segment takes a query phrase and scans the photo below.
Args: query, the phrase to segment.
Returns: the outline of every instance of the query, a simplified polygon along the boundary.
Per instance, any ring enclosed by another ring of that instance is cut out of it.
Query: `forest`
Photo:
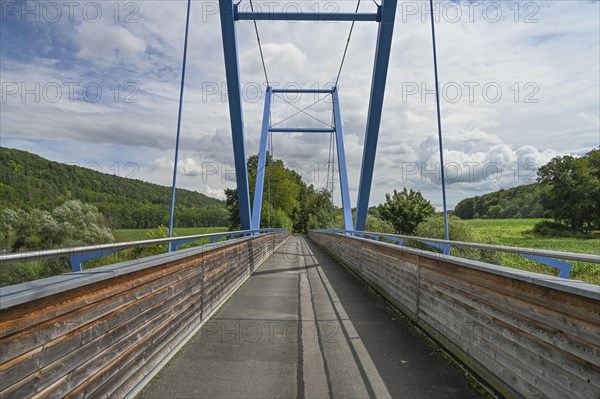
[[[31,153],[19,150],[0,147],[0,211],[8,209],[29,211],[35,209],[50,211],[70,200],[76,200],[96,206],[112,229],[154,228],[168,223],[171,194],[171,188],[142,181],[99,172],[87,168],[50,161]],[[226,226],[228,219],[228,213],[224,206],[224,202],[197,192],[182,189],[178,189],[176,194],[177,202],[175,225],[182,227]]]
[[[558,223],[567,227],[573,232],[588,232],[600,227],[600,149],[594,149],[582,157],[564,156],[557,156],[539,169],[537,183],[516,187],[462,200],[456,205],[453,214],[463,219],[480,219],[539,218],[553,219]]]

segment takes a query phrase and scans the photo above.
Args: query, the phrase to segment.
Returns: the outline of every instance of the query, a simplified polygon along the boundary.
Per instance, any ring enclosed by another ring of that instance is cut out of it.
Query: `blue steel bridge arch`
[[[325,133],[334,133],[336,138],[336,146],[342,203],[344,227],[349,230],[353,230],[352,212],[352,208],[350,199],[345,154],[342,123],[338,92],[338,88],[326,89],[274,89],[268,85],[266,91],[258,161],[253,205],[251,215],[251,226],[260,226],[262,206],[265,168],[269,133],[308,133],[312,134]],[[326,94],[332,96],[332,102],[333,126],[329,128],[311,128],[295,127],[281,128],[269,126],[270,112],[273,94],[279,94]]]
[[[308,128],[270,129],[268,124],[271,95],[277,90],[267,87],[261,135],[257,181],[253,208],[251,208],[249,192],[242,101],[237,43],[236,22],[241,20],[258,21],[262,20],[275,21],[335,21],[374,22],[378,23],[378,31],[367,122],[357,206],[356,222],[352,222],[352,210],[349,194],[338,91],[337,86],[329,91],[333,97],[334,126],[333,131],[336,135],[341,189],[345,229],[365,230],[378,138],[394,28],[397,5],[397,0],[382,0],[375,13],[341,13],[327,14],[294,12],[239,12],[237,3],[232,0],[219,0],[228,97],[238,193],[238,197],[242,229],[250,229],[254,226],[259,225],[262,202],[262,191],[264,179],[264,165],[266,157],[267,136],[269,132],[318,132]],[[301,90],[279,90],[283,92],[315,92],[309,89]]]
[[[240,12],[234,0],[219,0],[222,39],[223,43],[228,97],[240,215],[241,229],[248,230],[259,227],[262,204],[262,186],[264,182],[264,164],[266,156],[266,134],[277,131],[268,126],[268,119],[271,95],[275,92],[269,85],[268,78],[256,22],[261,20],[276,21],[351,21],[352,25],[336,81],[330,93],[333,97],[333,111],[335,123],[333,128],[336,138],[339,165],[345,229],[365,231],[383,105],[398,0],[381,0],[376,13],[359,13],[360,0],[358,1],[355,13],[344,13],[258,12],[254,11],[250,0],[251,12]],[[365,136],[358,194],[356,219],[353,224],[349,194],[337,83],[339,79],[355,22],[378,22],[378,31]],[[236,21],[247,20],[254,22],[267,85],[267,99],[265,106],[259,153],[259,171],[263,169],[257,184],[254,213],[251,212],[243,119],[242,100],[236,30]],[[169,226],[169,237],[173,237],[173,228],[179,147],[190,15],[191,0],[187,0],[187,8],[179,106],[173,177],[170,219]],[[429,0],[430,10],[436,94],[437,115],[445,231],[446,241],[449,237],[445,183],[437,58],[433,0]],[[306,127],[287,131],[297,131],[311,132]],[[304,89],[309,92],[315,90]]]

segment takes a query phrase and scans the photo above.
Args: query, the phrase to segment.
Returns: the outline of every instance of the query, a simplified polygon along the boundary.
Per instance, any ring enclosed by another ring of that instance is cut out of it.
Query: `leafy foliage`
[[[425,220],[419,224],[415,230],[414,236],[440,239],[445,239],[445,229],[443,215],[436,215]],[[500,264],[501,260],[501,254],[495,251],[453,246],[451,249],[451,255],[495,264]],[[448,219],[450,240],[468,242],[473,242],[475,237],[468,225],[458,217],[450,215]],[[419,247],[423,249],[432,250],[431,247],[427,248],[425,244],[415,244],[414,246]],[[486,243],[492,243],[488,239]]]
[[[145,182],[102,173],[85,168],[50,161],[28,152],[0,147],[0,161],[2,168],[0,175],[0,209],[16,209],[49,211],[69,200],[73,199],[95,205],[106,218],[108,223],[114,228],[154,228],[168,223],[171,194],[171,188]],[[175,225],[182,227],[226,226],[228,213],[223,206],[223,202],[189,190],[177,189],[177,206],[175,214]]]
[[[585,156],[580,158],[576,158],[569,156],[560,156],[553,159],[547,164],[541,167],[538,172],[538,183],[516,187],[462,200],[456,206],[453,213],[463,219],[553,218],[559,222],[568,226],[572,232],[586,232],[596,228],[600,228],[600,196],[600,149],[594,149]]]
[[[282,160],[272,158],[268,153],[265,168],[265,180],[262,203],[261,222],[262,227],[284,228],[300,232],[305,232],[312,229],[331,227],[331,193],[324,189],[318,190],[312,185],[308,185],[302,181],[301,177],[296,171],[286,168]],[[229,228],[236,230],[240,228],[240,216],[237,189],[228,189],[225,191],[226,197],[226,207],[229,212]],[[258,155],[253,155],[248,160],[248,171],[251,201],[253,203],[258,161]]]
[[[10,219],[10,228],[16,237],[13,245],[13,251],[23,251],[105,243],[112,242],[114,238],[111,231],[105,224],[104,217],[95,206],[75,200],[71,200],[56,208],[51,212],[35,209],[28,212],[21,210],[17,211],[3,210],[2,215],[8,215]]]
[[[36,250],[85,245],[98,244],[113,242],[114,238],[110,229],[106,226],[104,218],[95,206],[75,200],[71,200],[56,208],[51,212],[35,209],[28,212],[24,211],[2,210],[2,219],[7,231],[15,237],[13,252],[19,251]],[[66,258],[52,259],[13,265],[3,278],[2,285],[13,284],[48,277],[69,271],[69,264]]]
[[[509,189],[504,189],[491,193],[461,200],[454,209],[453,214],[463,219],[476,219],[480,218],[487,219],[528,218],[538,218],[551,216],[551,211],[548,205],[545,201],[545,194],[548,190],[544,187],[538,184],[531,184],[516,187]]]
[[[586,157],[576,158],[569,156],[562,156],[554,158],[547,164],[540,168],[538,175],[538,181],[543,185],[549,187],[547,198],[549,203],[553,210],[554,219],[568,226],[572,232],[586,232],[591,230],[595,227],[600,227],[600,149],[596,149],[588,153]]]
[[[394,227],[396,233],[401,234],[412,235],[417,227],[422,221],[435,214],[435,209],[429,201],[423,197],[419,191],[409,190],[405,188],[400,192],[394,190],[393,195],[387,194],[385,203],[380,205],[376,208],[378,213],[382,219],[390,224]]]

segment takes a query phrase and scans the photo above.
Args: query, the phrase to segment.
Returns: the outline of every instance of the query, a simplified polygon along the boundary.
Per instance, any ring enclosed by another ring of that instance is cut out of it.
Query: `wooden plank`
[[[593,323],[597,323],[600,318],[600,301],[596,301],[590,298],[580,296],[548,287],[544,287],[519,280],[493,274],[446,262],[437,263],[431,259],[423,257],[422,267],[435,270],[440,273],[449,276],[463,276],[465,281],[469,281],[482,287],[493,289],[501,290],[509,295],[522,297],[522,298],[543,306],[554,307],[557,311],[575,316]]]
[[[12,392],[24,385],[38,389],[44,388],[51,382],[49,377],[58,378],[76,368],[105,348],[114,344],[120,337],[132,332],[141,324],[176,305],[183,299],[188,300],[194,293],[198,294],[197,281],[194,275],[175,286],[170,286],[158,291],[149,298],[142,302],[136,303],[127,309],[106,316],[103,325],[92,326],[79,334],[67,336],[61,343],[25,361],[17,363],[18,367],[11,373],[4,373],[0,375],[3,386],[11,386],[6,392]],[[31,373],[27,378],[22,377],[27,371]],[[24,378],[17,384],[15,380],[19,377]]]
[[[569,384],[577,383],[578,391],[574,391],[574,387],[570,388],[572,393],[576,392],[584,397],[589,397],[589,392],[597,392],[597,389],[590,384],[586,384],[584,379],[579,375],[568,372],[558,365],[562,362],[569,361],[563,356],[548,362],[538,354],[520,345],[518,340],[515,340],[512,332],[496,320],[490,317],[486,319],[468,312],[453,300],[440,293],[430,296],[428,292],[422,292],[422,309],[447,328],[458,335],[464,346],[475,347],[481,351],[486,352],[504,367],[517,370],[521,378],[527,378],[528,383],[533,384],[551,397],[552,393],[560,392],[567,396]],[[478,359],[481,363],[485,363],[482,359]],[[492,328],[485,327],[493,324]]]
[[[115,344],[106,348],[99,354],[95,356],[67,375],[57,380],[62,382],[57,386],[55,385],[38,392],[31,398],[43,398],[48,396],[59,397],[64,397],[81,385],[86,385],[96,378],[100,378],[101,374],[111,370],[118,373],[118,368],[114,369],[113,367],[115,363],[132,351],[141,348],[145,349],[151,342],[151,338],[156,334],[165,334],[171,321],[180,317],[184,318],[190,317],[199,310],[199,300],[191,301],[182,300],[177,306],[166,311],[154,318],[148,321],[137,329],[125,336],[120,338]]]
[[[570,353],[577,357],[584,359],[592,364],[600,365],[600,360],[597,355],[599,348],[576,336],[566,335],[562,331],[554,329],[525,316],[525,315],[514,313],[509,309],[504,309],[496,304],[498,303],[474,299],[462,292],[445,289],[445,294],[461,302],[468,303],[477,310],[475,312],[482,312],[490,315],[495,318],[526,332],[531,336],[544,341],[555,346],[562,351]],[[444,290],[444,285],[438,285],[437,290]]]
[[[538,353],[548,361],[563,367],[574,375],[588,375],[588,379],[596,375],[600,368],[586,361],[579,356],[571,355],[568,351],[559,350],[553,342],[548,342],[531,336],[529,329],[524,330],[522,325],[502,321],[498,318],[494,318],[494,322],[498,325],[506,325],[512,335],[518,337],[513,339],[520,344],[532,345],[527,349]],[[437,288],[431,288],[432,290],[446,292],[443,288],[446,284],[438,282],[439,285],[433,285]],[[484,299],[486,304],[495,304],[499,301]],[[562,333],[559,329],[557,339],[562,339]],[[456,295],[450,295],[449,298],[455,301]],[[592,347],[593,352],[597,352],[597,345]],[[424,289],[427,289],[428,283],[424,283]],[[565,358],[573,360],[569,362],[565,362]],[[489,317],[495,317],[492,312]],[[444,282],[450,284],[449,280]],[[474,312],[478,312],[477,308]],[[600,387],[600,379],[598,383]],[[510,306],[507,311],[510,311]],[[591,371],[593,374],[589,375]]]
[[[113,297],[124,291],[170,274],[176,273],[184,268],[194,267],[197,260],[190,258],[186,260],[167,263],[163,265],[144,270],[140,270],[132,273],[71,290],[15,307],[4,310],[0,315],[0,336],[4,337],[10,334],[17,333],[31,326],[37,325],[50,319],[102,300]]]
[[[238,282],[270,255],[273,249],[287,238],[286,232],[276,235],[262,236],[224,247],[216,247],[185,259],[121,276],[38,300],[9,309],[0,316],[4,343],[17,343],[21,350],[7,349],[2,353],[9,361],[0,366],[0,384],[6,388],[0,393],[2,397],[30,397],[63,396],[72,392],[87,392],[80,387],[91,386],[103,378],[119,384],[130,378],[118,370],[131,370],[130,374],[144,376],[135,371],[141,366],[131,359],[147,359],[154,352],[143,349],[143,343],[154,342],[154,351],[175,346],[177,341],[172,338],[179,327],[195,318],[201,319],[204,302],[203,294],[212,294],[213,307],[222,302]],[[215,272],[207,278],[206,270]]]
[[[171,273],[160,278],[151,280],[144,284],[136,285],[126,290],[121,291],[119,295],[89,304],[62,315],[25,329],[9,336],[0,339],[0,351],[2,355],[2,362],[7,363],[12,359],[36,348],[42,345],[47,345],[51,342],[67,335],[71,335],[80,328],[117,310],[123,308],[143,299],[146,295],[151,295],[154,291],[159,290],[180,280],[185,277],[198,272],[196,268],[186,268],[177,273]],[[4,370],[4,364],[0,369]]]
[[[487,369],[489,373],[498,377],[503,381],[508,383],[515,389],[527,398],[543,398],[545,396],[536,385],[529,382],[530,378],[524,378],[515,367],[507,367],[496,359],[495,347],[479,347],[475,345],[469,345],[457,331],[453,327],[454,322],[446,321],[442,321],[437,317],[432,317],[429,312],[425,311],[420,313],[420,319],[430,325],[446,339],[461,348],[461,350]],[[447,326],[441,333],[440,324]],[[424,303],[428,300],[424,299]]]
[[[483,368],[488,368],[488,378],[496,384],[501,383],[527,397],[600,397],[599,341],[600,301],[516,279],[454,264],[441,257],[436,259],[419,255],[417,263],[418,279],[417,299],[419,315],[418,322],[461,356],[466,356]],[[399,285],[399,273],[388,269],[390,261],[378,254],[383,251],[396,259],[394,267],[402,270],[405,251],[351,238],[312,233],[311,237],[320,245],[324,245],[370,282],[393,297],[406,286]],[[467,336],[461,336],[461,327],[467,325],[476,329]],[[487,336],[491,331],[496,335]]]
[[[194,329],[200,323],[201,318],[199,313],[189,312],[187,315],[173,319],[168,324],[161,327],[161,331],[143,340],[137,345],[100,371],[91,378],[68,394],[65,398],[96,398],[107,397],[119,386],[130,377],[154,354],[162,349],[172,340],[179,336],[180,333],[186,334]]]
[[[162,320],[166,320],[171,315],[186,307],[191,302],[198,301],[200,294],[196,287],[191,287],[189,291],[182,297],[177,298],[159,312],[157,308],[161,305],[156,305],[152,312],[132,319],[129,323],[121,325],[109,333],[99,337],[97,341],[71,352],[59,361],[65,363],[64,369],[55,370],[52,368],[39,370],[30,377],[27,382],[21,382],[10,387],[5,391],[18,393],[17,396],[24,397],[47,388],[52,381],[71,376],[79,369],[89,367],[89,363],[99,358],[109,359],[111,348],[123,348],[122,341],[134,337],[130,344],[135,346],[136,336],[141,331],[148,333]]]
[[[553,306],[542,306],[538,303],[531,302],[527,300],[523,300],[519,297],[511,296],[502,291],[491,288],[481,287],[469,281],[465,281],[457,276],[449,276],[442,274],[427,271],[422,277],[428,279],[434,283],[443,285],[468,294],[471,298],[485,301],[485,303],[492,303],[514,313],[522,315],[563,333],[567,333],[585,340],[591,344],[598,346],[600,339],[600,322],[592,323],[586,320],[558,311]]]

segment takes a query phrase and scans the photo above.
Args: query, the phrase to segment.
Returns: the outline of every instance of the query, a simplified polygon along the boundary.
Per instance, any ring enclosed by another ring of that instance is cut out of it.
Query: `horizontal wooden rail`
[[[309,236],[318,246],[336,258],[353,271],[480,376],[507,397],[528,398],[600,398],[600,286],[492,265],[347,235],[311,232]]]
[[[289,232],[274,232],[169,253],[76,273],[72,273],[0,289],[0,398],[121,397],[137,392],[200,327],[275,249],[289,237]]]

